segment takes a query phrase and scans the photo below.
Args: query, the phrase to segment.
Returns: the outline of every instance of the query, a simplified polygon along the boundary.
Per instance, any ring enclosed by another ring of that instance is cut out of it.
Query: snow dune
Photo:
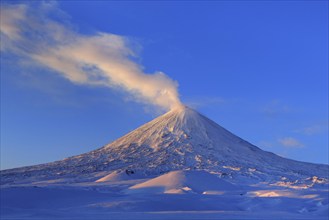
[[[228,191],[237,190],[236,186],[220,178],[205,171],[173,171],[166,174],[160,176],[139,184],[133,186],[129,188],[129,193],[167,193],[171,194],[192,193],[201,193],[205,194],[208,192],[224,191]]]

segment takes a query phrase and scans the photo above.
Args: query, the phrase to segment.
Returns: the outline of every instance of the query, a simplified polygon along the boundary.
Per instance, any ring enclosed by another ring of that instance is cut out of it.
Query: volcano
[[[8,219],[36,219],[109,219],[146,219],[306,219],[327,219],[329,210],[328,165],[307,163],[287,159],[263,150],[240,138],[194,110],[184,106],[172,110],[107,145],[93,151],[50,163],[1,171],[1,204],[0,217]]]
[[[1,184],[8,184],[45,180],[68,179],[72,182],[88,182],[98,180],[102,175],[114,172],[127,172],[145,176],[158,175],[177,170],[202,170],[235,180],[243,177],[258,181],[276,182],[282,179],[301,182],[302,180],[311,179],[315,176],[321,180],[328,180],[329,165],[314,164],[296,161],[284,158],[269,152],[264,151],[240,138],[191,108],[185,106],[181,106],[149,122],[107,145],[93,151],[50,163],[1,171]]]

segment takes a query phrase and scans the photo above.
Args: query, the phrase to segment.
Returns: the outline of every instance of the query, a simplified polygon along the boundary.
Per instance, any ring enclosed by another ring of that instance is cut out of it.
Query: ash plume
[[[132,96],[138,102],[155,105],[163,109],[168,110],[181,105],[177,89],[178,83],[170,78],[162,72],[156,72],[152,74],[145,73],[142,66],[133,60],[137,55],[130,45],[130,40],[126,37],[109,33],[99,32],[89,35],[79,33],[74,26],[69,23],[64,12],[60,11],[55,2],[34,4],[1,4],[1,53],[8,52],[16,55],[23,60],[55,71],[73,83],[108,87],[114,89],[122,89]]]

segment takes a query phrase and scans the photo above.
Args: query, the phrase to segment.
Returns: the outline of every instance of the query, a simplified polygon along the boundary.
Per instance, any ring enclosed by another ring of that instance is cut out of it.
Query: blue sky
[[[177,88],[182,102],[195,108],[205,115],[242,138],[264,149],[292,159],[318,163],[328,163],[328,1],[254,1],[164,2],[65,1],[28,4],[24,2],[2,2],[1,10],[10,8],[20,14],[27,8],[28,12],[24,22],[31,20],[42,21],[40,32],[25,28],[21,34],[24,40],[8,40],[2,31],[1,54],[1,169],[49,162],[89,151],[102,146],[156,117],[165,111],[151,104],[155,97],[147,95],[143,84],[144,74],[156,76],[146,78],[158,87],[169,86],[168,91],[175,93]],[[119,86],[99,85],[104,79],[95,69],[96,77],[86,80],[72,77],[71,72],[61,73],[42,58],[50,58],[40,50],[58,55],[56,49],[64,45],[57,39],[68,43],[59,55],[64,55],[61,65],[73,56],[79,61],[88,55],[88,45],[92,45],[97,58],[90,64],[95,65],[105,56],[109,56],[105,63],[113,66],[117,61],[140,72],[142,80],[128,86],[143,95],[137,96],[132,92]],[[56,24],[65,29],[64,36],[54,36],[51,31],[57,30],[50,24]],[[1,31],[5,30],[7,24],[1,24]],[[80,44],[72,42],[70,38],[79,40]],[[164,100],[157,105],[168,106]],[[119,46],[113,49],[111,45],[115,42]],[[40,9],[37,13],[32,13],[35,8]],[[22,11],[21,3],[26,7]],[[108,49],[105,44],[110,44]]]

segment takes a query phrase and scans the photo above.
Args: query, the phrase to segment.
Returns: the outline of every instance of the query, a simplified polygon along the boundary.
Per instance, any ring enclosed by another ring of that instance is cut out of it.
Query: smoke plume
[[[70,81],[77,84],[85,84],[97,86],[104,86],[116,89],[123,89],[133,96],[136,101],[155,105],[168,110],[180,105],[179,95],[177,90],[178,84],[162,72],[156,72],[152,74],[145,73],[142,66],[132,60],[137,55],[132,48],[128,46],[129,42],[128,38],[110,33],[99,32],[92,35],[87,35],[79,33],[65,18],[65,14],[58,9],[54,3],[42,3],[31,6],[26,4],[2,4],[0,24],[1,28],[1,52],[9,52],[18,55],[21,59],[31,61],[35,64],[54,70]]]

